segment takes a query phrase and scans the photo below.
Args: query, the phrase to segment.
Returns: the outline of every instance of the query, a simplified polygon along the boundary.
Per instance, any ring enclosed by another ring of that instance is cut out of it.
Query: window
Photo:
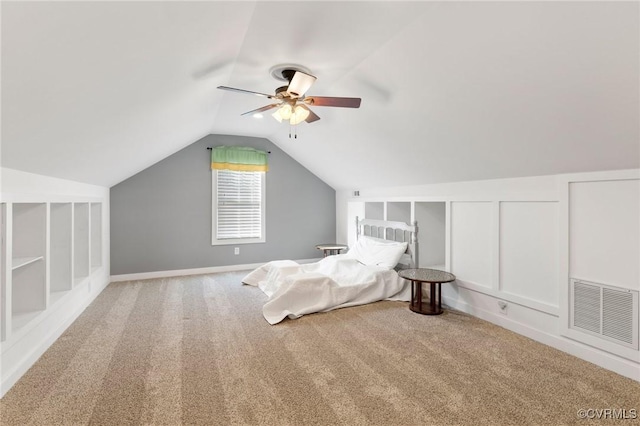
[[[212,170],[213,205],[212,236],[212,245],[236,244],[265,242],[265,172],[222,170]]]

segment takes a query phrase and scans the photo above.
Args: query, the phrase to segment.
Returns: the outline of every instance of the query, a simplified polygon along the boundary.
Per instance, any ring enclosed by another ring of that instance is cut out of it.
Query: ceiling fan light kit
[[[297,105],[294,109],[294,110],[290,119],[290,124],[292,125],[296,125],[304,121],[308,118],[310,114],[310,110],[306,109],[303,105]]]
[[[269,73],[278,80],[287,81],[288,85],[277,88],[274,95],[272,95],[224,86],[219,86],[218,89],[250,94],[275,100],[280,102],[272,104],[241,114],[242,115],[255,115],[273,108],[278,108],[272,115],[278,122],[288,121],[290,125],[294,126],[304,121],[310,123],[320,119],[307,105],[350,108],[360,108],[361,98],[327,97],[304,96],[316,80],[309,70],[301,66],[291,65],[281,65],[272,68]]]
[[[281,122],[284,120],[289,120],[291,116],[292,113],[292,109],[290,104],[283,104],[277,111],[271,115],[278,121]]]

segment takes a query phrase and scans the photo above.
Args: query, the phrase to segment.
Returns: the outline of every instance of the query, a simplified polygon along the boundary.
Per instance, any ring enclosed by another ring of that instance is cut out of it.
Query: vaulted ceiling
[[[208,134],[229,134],[266,137],[335,189],[404,185],[640,167],[640,17],[639,2],[255,2],[2,2],[2,166],[110,187]],[[318,78],[308,95],[362,97],[361,109],[314,107],[321,121],[297,125],[297,139],[289,139],[289,126],[275,121],[267,114],[262,120],[239,114],[270,103],[264,98],[216,90],[219,84],[272,94],[280,84],[268,71],[283,62],[304,65]]]

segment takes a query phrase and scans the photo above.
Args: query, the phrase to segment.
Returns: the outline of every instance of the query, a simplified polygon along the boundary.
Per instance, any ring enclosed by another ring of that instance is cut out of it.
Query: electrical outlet
[[[240,250],[239,247],[235,247],[234,250],[234,255],[238,255],[240,254]]]
[[[502,301],[498,301],[498,304],[500,313],[506,315],[507,313],[508,305],[506,302]]]

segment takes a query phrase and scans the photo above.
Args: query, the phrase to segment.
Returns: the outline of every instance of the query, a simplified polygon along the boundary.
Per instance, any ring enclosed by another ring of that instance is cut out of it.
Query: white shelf
[[[43,259],[43,256],[37,256],[33,257],[24,257],[14,258],[12,261],[12,270],[15,270],[19,268],[30,264]]]
[[[70,292],[71,291],[67,290],[65,291],[52,291],[50,294],[50,298],[49,302],[50,306],[53,306],[56,302],[62,298]]]
[[[12,331],[15,333],[38,316],[44,310],[38,310],[36,311],[30,311],[26,312],[14,313],[12,317]]]

